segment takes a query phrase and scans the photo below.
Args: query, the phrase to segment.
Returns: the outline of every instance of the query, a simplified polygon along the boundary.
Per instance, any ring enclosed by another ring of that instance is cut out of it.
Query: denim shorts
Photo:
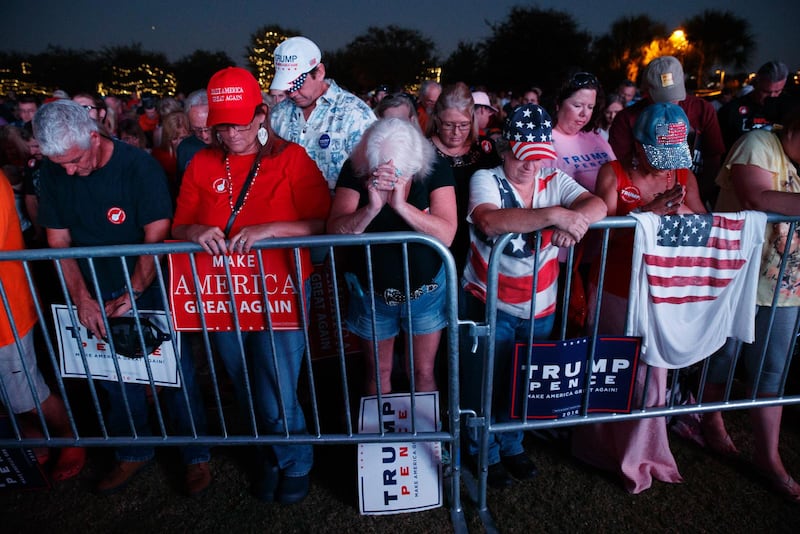
[[[411,332],[415,335],[431,334],[448,326],[445,312],[446,302],[445,272],[443,266],[432,281],[439,286],[432,291],[422,294],[419,298],[411,300],[410,311]],[[400,329],[409,333],[409,324],[408,303],[388,305],[380,295],[374,295],[376,332],[378,340],[393,338],[399,334]],[[363,339],[373,339],[373,329],[370,294],[362,286],[361,291],[350,291],[350,298],[346,323],[349,330]]]

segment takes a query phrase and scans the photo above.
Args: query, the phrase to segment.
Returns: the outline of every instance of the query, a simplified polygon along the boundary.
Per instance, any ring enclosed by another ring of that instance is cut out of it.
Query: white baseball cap
[[[304,83],[307,73],[319,66],[321,59],[321,53],[319,47],[312,41],[304,37],[290,37],[277,46],[274,52],[275,75],[269,89],[289,91],[294,92]]]
[[[484,106],[490,108],[493,112],[498,112],[498,109],[491,105],[489,97],[487,93],[482,91],[472,92],[473,101],[476,106]]]

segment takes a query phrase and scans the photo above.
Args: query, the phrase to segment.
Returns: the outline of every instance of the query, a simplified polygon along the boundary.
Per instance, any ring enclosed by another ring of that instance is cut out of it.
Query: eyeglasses
[[[470,130],[472,126],[472,123],[468,122],[455,123],[451,122],[441,122],[440,125],[442,130],[449,131],[453,131],[457,129],[462,132]]]
[[[250,123],[246,125],[224,124],[219,124],[215,126],[218,133],[228,133],[232,129],[238,132],[242,132],[250,130],[254,124]]]
[[[586,72],[579,72],[573,75],[569,83],[570,87],[577,89],[590,86],[593,87],[598,87],[599,83],[597,79],[593,74]]]
[[[96,106],[88,105],[83,105],[80,107],[82,107],[88,111],[95,110],[99,110],[103,108],[101,108]]]
[[[208,133],[213,129],[210,127],[194,127],[193,126],[192,131],[195,135],[200,136]]]

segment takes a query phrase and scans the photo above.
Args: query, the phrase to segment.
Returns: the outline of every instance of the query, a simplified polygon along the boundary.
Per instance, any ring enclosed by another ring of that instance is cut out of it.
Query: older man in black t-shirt
[[[47,104],[38,111],[32,124],[43,154],[49,159],[42,164],[39,223],[46,228],[48,244],[55,249],[76,246],[118,245],[161,242],[168,236],[172,209],[166,178],[158,163],[145,152],[105,136],[83,107],[71,101],[62,100]],[[136,299],[138,309],[159,308],[160,294],[152,285],[157,267],[151,256],[126,257],[130,279],[126,277],[119,258],[93,259],[101,294],[96,295],[88,263],[69,259],[60,260],[69,295],[76,306],[79,320],[94,336],[107,337],[101,305],[107,317],[120,317],[132,308],[131,298]],[[109,396],[109,409],[106,422],[112,435],[131,436],[130,414],[138,437],[150,435],[145,385],[100,381]],[[161,395],[176,425],[176,434],[189,435],[193,434],[192,419],[198,433],[205,433],[205,420],[190,354],[182,349],[181,366],[186,390],[190,401],[189,413],[182,390],[175,388],[165,388]],[[153,447],[125,446],[117,449],[118,463],[112,472],[97,485],[97,492],[110,493],[120,490],[140,471],[152,461]],[[209,452],[207,447],[191,446],[182,448],[183,461],[187,466],[187,492],[195,495],[206,489],[212,479],[208,468]],[[130,410],[126,409],[125,396]]]

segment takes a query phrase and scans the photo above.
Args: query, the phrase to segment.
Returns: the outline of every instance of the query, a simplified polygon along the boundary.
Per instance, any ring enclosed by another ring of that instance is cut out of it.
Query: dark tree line
[[[685,20],[681,26],[689,44],[676,50],[666,26],[647,15],[623,17],[612,22],[607,33],[596,38],[581,29],[572,15],[563,11],[530,7],[513,7],[502,21],[488,24],[491,34],[482,41],[460,43],[454,52],[442,61],[432,39],[418,31],[393,25],[369,28],[340,49],[322,52],[329,76],[352,91],[365,92],[385,83],[393,89],[410,88],[420,81],[440,74],[444,83],[460,81],[494,90],[521,90],[537,84],[548,94],[553,94],[568,73],[579,69],[595,72],[606,87],[611,88],[625,79],[635,77],[654,54],[674,53],[682,59],[686,71],[699,87],[706,82],[712,68],[743,69],[756,47],[748,22],[727,11],[706,10]],[[147,75],[175,78],[176,90],[185,93],[204,86],[213,72],[236,63],[226,53],[198,50],[170,64],[163,53],[142,50],[140,43],[127,46],[112,46],[98,51],[74,50],[51,46],[43,53],[27,56],[12,52],[0,52],[0,67],[17,73],[23,61],[29,65],[28,81],[50,89],[60,88],[70,92],[94,90],[100,82],[106,87],[119,82],[119,77],[126,73],[135,78]],[[265,87],[272,75],[271,58],[274,43],[287,36],[298,34],[297,30],[287,30],[275,25],[262,25],[249,38],[246,61]],[[135,71],[145,63],[155,72]]]
[[[0,69],[6,69],[12,75],[16,74],[24,82],[35,85],[46,90],[62,89],[70,93],[97,91],[99,85],[110,90],[122,84],[133,84],[144,79],[156,84],[166,82],[165,77],[174,77],[177,82],[176,91],[186,92],[205,87],[211,75],[218,70],[236,63],[225,53],[199,50],[170,64],[164,53],[143,50],[140,43],[125,46],[110,46],[97,51],[68,49],[50,44],[44,52],[27,56],[16,52],[0,52]]]

